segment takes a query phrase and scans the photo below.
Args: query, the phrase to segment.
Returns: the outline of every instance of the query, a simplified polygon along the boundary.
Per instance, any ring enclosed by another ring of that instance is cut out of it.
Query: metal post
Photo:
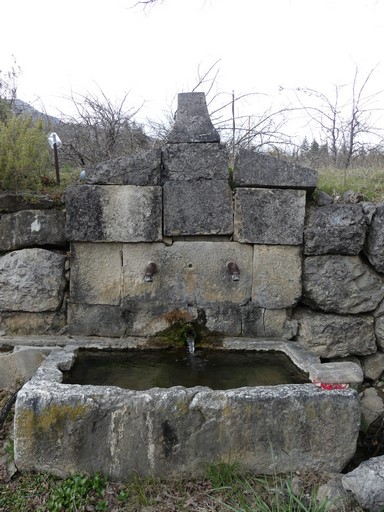
[[[53,145],[54,157],[55,163],[56,177],[56,181],[59,186],[60,184],[60,176],[59,167],[58,152],[57,145],[56,141]]]

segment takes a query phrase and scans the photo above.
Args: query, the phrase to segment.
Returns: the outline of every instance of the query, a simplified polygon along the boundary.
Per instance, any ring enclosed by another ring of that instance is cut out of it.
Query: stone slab
[[[309,373],[311,379],[321,383],[328,383],[335,384],[339,383],[344,384],[354,384],[363,382],[364,378],[363,371],[359,365],[351,362],[332,362],[330,363],[324,363],[314,364],[309,367]]]
[[[354,454],[360,421],[360,410],[357,395],[352,389],[333,393],[317,389],[312,385],[291,385],[214,391],[203,387],[186,388],[180,387],[134,391],[102,386],[73,386],[60,384],[61,376],[58,366],[66,367],[73,357],[68,351],[63,356],[57,353],[47,359],[32,380],[25,385],[18,395],[15,417],[15,462],[20,471],[46,471],[64,477],[74,472],[94,474],[98,470],[112,480],[127,481],[135,474],[171,480],[202,476],[205,472],[207,464],[238,461],[242,469],[257,474],[273,474],[294,471],[340,471]]]
[[[235,199],[234,240],[244,243],[265,244],[300,245],[303,241],[303,235],[305,211],[305,190],[289,190],[240,188],[236,190]]]
[[[161,153],[160,149],[152,149],[154,150],[142,151],[133,155],[127,155],[106,161],[86,170],[86,184],[126,185],[147,186],[157,186],[161,184]]]
[[[250,302],[241,308],[242,318],[242,336],[251,336],[265,338],[271,338],[285,340],[291,340],[297,333],[297,322],[291,319],[288,309],[273,310],[256,307],[254,303]]]
[[[37,209],[37,210],[54,208],[55,202],[51,197],[37,193],[31,192],[2,191],[0,194],[0,212],[5,212],[9,213],[16,212],[23,210],[28,210]]]
[[[60,332],[65,328],[67,321],[66,311],[62,308],[58,311],[36,312],[13,311],[11,312],[0,312],[0,330],[1,336],[6,335],[21,336],[40,335],[55,334]],[[4,338],[0,337],[0,344]]]
[[[268,245],[254,245],[253,271],[252,294],[252,301],[256,306],[269,309],[282,309],[296,305],[301,296],[301,248],[296,246]]]
[[[186,143],[182,144],[169,144],[164,147],[162,152],[163,172],[163,181],[195,181],[203,179],[228,180],[229,176],[228,163],[228,155],[225,147],[217,143],[197,144]]]
[[[164,200],[164,236],[199,235],[228,235],[233,233],[233,217],[232,192],[227,181],[221,180],[203,180],[205,181],[188,182],[174,181],[165,183],[163,188]]]
[[[384,273],[384,204],[377,205],[377,207],[369,230],[365,247],[365,252],[370,262],[379,273]]]
[[[316,170],[304,167],[275,158],[269,155],[255,152],[241,148],[236,159],[233,177],[235,186],[240,187],[256,187],[302,189],[313,190],[317,184],[318,174]]]
[[[214,127],[209,116],[206,102],[205,93],[201,92],[194,92],[192,93],[178,93],[178,102],[175,123],[168,137],[168,143],[174,143],[187,142],[194,143],[196,142],[201,143],[220,142],[220,137],[217,131]]]
[[[102,243],[104,244],[78,242],[71,244],[71,263],[70,286],[70,303],[77,303],[100,304],[117,305],[120,303],[122,282],[122,244]]]
[[[304,237],[304,253],[308,255],[316,255],[333,253],[338,254],[357,255],[362,251],[367,231],[367,226],[365,216],[361,204],[334,204],[317,208],[313,207],[308,209],[305,222]]]
[[[23,248],[36,246],[55,245],[62,247],[66,245],[65,224],[65,213],[61,210],[26,210],[0,216],[0,251],[11,251]]]
[[[251,294],[253,247],[231,242],[174,242],[172,246],[166,246],[162,244],[123,244],[123,295],[126,299],[142,302],[154,301],[165,304],[184,304],[199,305],[226,302],[238,304],[247,301]],[[148,262],[154,262],[157,266],[157,272],[154,276],[152,282],[144,282],[144,275]],[[240,272],[240,277],[239,281],[233,281],[226,265],[232,261],[238,265]]]
[[[384,282],[381,276],[376,273],[358,256],[328,255],[321,256],[310,256],[304,259],[303,274],[303,302],[315,309],[319,309],[326,312],[333,312],[343,314],[356,314],[374,311],[384,296]]]
[[[314,311],[308,308],[297,308],[294,312],[293,317],[299,324],[298,334],[296,339],[302,346],[324,358],[339,357],[345,357],[351,355],[365,355],[374,353],[376,350],[376,342],[374,330],[374,320],[372,316],[368,315],[339,315]]]
[[[65,283],[63,279],[65,256],[41,248],[33,248],[10,252],[0,257],[0,311],[16,311],[33,312],[54,311],[60,308],[62,302]]]
[[[384,456],[380,456],[362,462],[356,469],[351,472],[344,475],[342,479],[343,487],[347,490],[352,492],[357,500],[360,506],[371,512],[381,512],[384,508]]]
[[[143,241],[147,242],[158,241],[162,239],[162,187],[154,186],[143,187],[131,185],[123,186],[82,185],[68,187],[66,194],[67,216],[66,228],[68,240],[73,241],[133,242]]]

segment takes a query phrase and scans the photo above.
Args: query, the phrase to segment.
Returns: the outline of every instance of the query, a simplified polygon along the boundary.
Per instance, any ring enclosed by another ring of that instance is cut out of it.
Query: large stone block
[[[363,247],[367,230],[367,226],[365,216],[361,204],[334,204],[318,208],[314,207],[308,209],[305,223],[304,236],[304,253],[316,255],[333,253],[338,254],[356,255],[360,253]]]
[[[97,304],[80,304],[70,303],[68,310],[68,330],[70,335],[93,336],[122,337],[131,334],[127,328],[127,323],[123,317],[123,313],[119,305]]]
[[[355,314],[373,311],[384,297],[384,280],[377,274],[357,256],[324,255],[322,256],[310,256],[304,259],[303,276],[303,301],[315,309],[343,314]]]
[[[365,252],[370,262],[379,273],[384,273],[384,204],[377,206],[369,231],[365,247]]]
[[[299,300],[301,296],[301,247],[291,246],[254,245],[253,269],[252,300],[256,306],[269,309],[281,309],[294,306]]]
[[[8,253],[0,257],[0,311],[17,311],[32,312],[53,311],[58,309],[62,302],[65,283],[63,276],[65,256],[44,249],[32,248]]]
[[[208,464],[238,461],[242,470],[258,474],[274,474],[295,471],[340,471],[354,454],[360,421],[360,409],[356,393],[352,389],[333,393],[318,389],[311,385],[292,385],[235,389],[224,391],[213,391],[208,388],[196,387],[192,388],[174,387],[167,389],[156,388],[143,391],[135,391],[103,386],[73,386],[47,380],[49,375],[59,379],[60,372],[47,360],[36,376],[18,394],[15,416],[15,462],[21,471],[46,471],[64,477],[74,472],[92,473],[100,471],[112,480],[127,481],[135,474],[172,480],[202,476]]]
[[[299,326],[297,340],[301,345],[323,358],[344,357],[351,355],[362,355],[371,354],[376,351],[376,343],[374,329],[374,320],[372,316],[368,315],[345,315],[327,314],[304,308],[297,308],[294,312],[293,318],[298,321]]]
[[[360,506],[371,512],[381,512],[384,508],[384,456],[378,456],[362,462],[358,467],[351,472],[344,475],[342,479],[343,486],[347,491],[352,491]]]
[[[14,311],[10,312],[0,312],[0,335],[8,335],[13,336],[17,335],[24,336],[39,335],[54,334],[58,334],[61,330],[65,328],[67,322],[66,311],[62,308],[57,311],[35,312]]]
[[[160,185],[161,177],[161,153],[160,149],[152,149],[154,150],[143,151],[133,155],[127,155],[100,163],[93,168],[86,169],[86,184],[92,184],[123,185],[152,186],[156,186]]]
[[[203,179],[228,180],[229,176],[228,163],[228,156],[226,148],[217,143],[199,144],[183,143],[185,144],[169,144],[163,149],[162,158],[164,169],[162,178],[166,181],[195,181]]]
[[[71,247],[70,301],[72,303],[102,304],[119,305],[121,297],[122,275],[122,244],[115,244],[107,243],[103,244],[91,243],[82,243],[73,243]]]
[[[161,187],[154,186],[143,187],[130,185],[124,186],[109,186],[83,185],[69,187],[66,194],[67,214],[67,238],[72,241],[134,242],[145,241],[145,242],[158,241],[162,239],[162,192]]]
[[[288,310],[284,309],[278,310],[272,310],[256,307],[253,303],[249,303],[241,308],[242,318],[242,335],[246,336],[262,338],[272,338],[282,340],[291,340],[297,333],[297,323],[295,320],[291,320]]]
[[[384,302],[383,300],[373,314],[375,318],[375,331],[377,342],[378,347],[384,352]]]
[[[250,150],[241,149],[236,159],[233,178],[236,186],[247,187],[289,188],[308,189],[312,190],[316,187],[318,175],[317,171],[284,161],[262,153],[256,153]]]
[[[168,137],[168,142],[171,143],[195,142],[200,143],[219,142],[220,138],[210,119],[206,103],[205,93],[199,92],[192,93],[178,93],[178,107],[177,107],[175,124],[171,132]]]
[[[234,240],[241,242],[259,244],[301,245],[303,239],[305,208],[305,190],[285,190],[241,188],[236,190],[235,201]]]
[[[0,251],[10,251],[22,248],[35,246],[52,245],[63,246],[66,244],[65,227],[65,213],[58,210],[25,210],[14,213],[1,215],[0,220]]]
[[[232,192],[228,183],[223,180],[206,180],[194,182],[174,181],[165,183],[163,188],[164,200],[164,235],[169,236],[192,235],[227,235],[233,233],[233,219]]]
[[[30,192],[1,191],[0,194],[0,212],[5,212],[9,213],[16,212],[23,210],[36,210],[49,209],[55,206],[54,200],[49,196],[38,193]]]
[[[140,302],[154,301],[165,304],[188,303],[195,305],[228,302],[239,304],[247,301],[251,295],[252,275],[252,265],[253,247],[231,242],[177,242],[168,247],[163,244],[123,244],[123,297],[130,301],[134,300]],[[154,262],[157,267],[157,272],[153,277],[153,282],[145,282],[144,277],[148,262]],[[236,281],[232,280],[227,265],[230,261],[237,264],[240,271],[240,279]]]

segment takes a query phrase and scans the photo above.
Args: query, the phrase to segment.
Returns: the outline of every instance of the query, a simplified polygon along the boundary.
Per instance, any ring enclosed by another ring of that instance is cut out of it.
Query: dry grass
[[[344,192],[351,190],[362,193],[365,197],[367,201],[371,201],[377,203],[384,203],[384,169],[365,168],[347,169],[347,171],[331,168],[319,169],[319,174],[318,189],[323,191],[333,196],[342,196]]]

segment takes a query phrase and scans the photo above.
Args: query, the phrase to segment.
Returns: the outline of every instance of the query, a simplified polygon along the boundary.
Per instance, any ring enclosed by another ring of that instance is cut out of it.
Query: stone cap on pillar
[[[175,124],[168,138],[168,143],[220,143],[220,137],[217,131],[214,127],[209,116],[206,101],[205,93],[201,92],[192,92],[190,93],[179,93]]]

